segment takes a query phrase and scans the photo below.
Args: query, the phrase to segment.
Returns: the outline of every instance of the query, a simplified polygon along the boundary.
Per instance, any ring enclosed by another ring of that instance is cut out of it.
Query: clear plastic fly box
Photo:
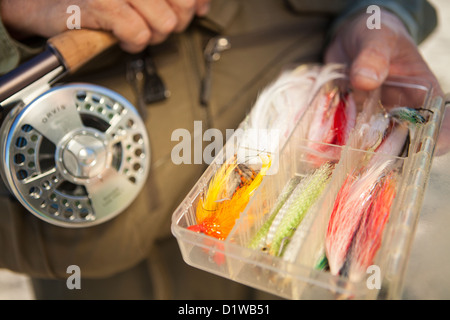
[[[388,78],[380,89],[368,92],[353,89],[345,70],[341,65],[304,65],[287,70],[261,92],[251,111],[172,216],[172,231],[177,240],[185,262],[190,265],[287,299],[395,299],[401,296],[403,279],[433,155],[444,109],[442,97],[434,97],[430,85],[417,79],[403,78]]]

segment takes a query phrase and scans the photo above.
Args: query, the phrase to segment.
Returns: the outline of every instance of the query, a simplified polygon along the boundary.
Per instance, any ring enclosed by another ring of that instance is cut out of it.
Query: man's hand
[[[388,76],[393,75],[402,76],[417,77],[430,83],[433,87],[435,95],[444,95],[436,78],[421,55],[416,45],[403,24],[399,18],[390,12],[382,11],[381,18],[381,29],[368,29],[366,25],[367,15],[362,14],[344,23],[339,29],[335,38],[326,51],[325,62],[337,62],[347,64],[350,68],[350,81],[355,88],[363,90],[373,90],[380,86]],[[441,131],[436,150],[436,154],[442,154],[450,151],[450,115],[447,111]]]
[[[80,7],[81,13],[81,27],[86,28],[110,31],[118,38],[123,49],[133,53],[140,51],[150,44],[156,44],[165,40],[171,33],[183,31],[189,24],[195,15],[202,16],[208,12],[210,0],[32,0],[0,0],[0,11],[4,23],[11,31],[20,36],[36,35],[46,37],[50,37],[67,30],[66,23],[69,15],[66,11],[70,5],[76,5]]]

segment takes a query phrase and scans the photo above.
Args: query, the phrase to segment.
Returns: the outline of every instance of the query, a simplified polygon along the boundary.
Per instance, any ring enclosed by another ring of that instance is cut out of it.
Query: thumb
[[[350,79],[353,86],[358,89],[363,90],[374,90],[380,86],[388,76],[392,53],[394,47],[386,36],[383,30],[365,31],[372,33],[360,42],[359,48],[351,65],[350,72]]]

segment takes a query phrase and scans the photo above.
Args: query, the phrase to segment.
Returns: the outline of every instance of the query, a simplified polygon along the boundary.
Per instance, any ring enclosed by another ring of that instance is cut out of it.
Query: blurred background
[[[450,299],[450,199],[450,153],[443,156],[434,158],[429,182],[426,192],[422,209],[413,244],[404,284],[403,299],[438,299],[445,300]],[[431,37],[421,44],[420,49],[429,65],[439,80],[444,93],[450,93],[450,75],[447,71],[450,60],[450,11],[450,0],[429,0],[437,8],[439,19],[439,25]]]
[[[403,299],[450,299],[450,196],[450,154],[434,159],[432,167],[430,181],[425,195],[422,212],[420,217],[405,278]],[[450,13],[450,0],[429,0],[438,11],[439,25],[432,35],[420,46],[420,50],[439,80],[444,92],[450,92],[450,73],[446,71],[450,61]],[[33,300],[34,297],[29,279],[25,276],[0,269],[0,300]]]

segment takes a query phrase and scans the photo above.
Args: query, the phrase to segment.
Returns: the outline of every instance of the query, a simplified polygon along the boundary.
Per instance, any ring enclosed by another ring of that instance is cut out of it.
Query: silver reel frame
[[[1,174],[5,183],[11,192],[26,209],[39,218],[57,226],[73,228],[97,225],[113,218],[126,209],[141,191],[149,173],[151,151],[145,125],[134,106],[123,97],[109,89],[91,84],[78,83],[56,86],[45,92],[24,106],[18,106],[9,112],[0,129],[5,138],[0,143],[0,152],[2,161]]]

